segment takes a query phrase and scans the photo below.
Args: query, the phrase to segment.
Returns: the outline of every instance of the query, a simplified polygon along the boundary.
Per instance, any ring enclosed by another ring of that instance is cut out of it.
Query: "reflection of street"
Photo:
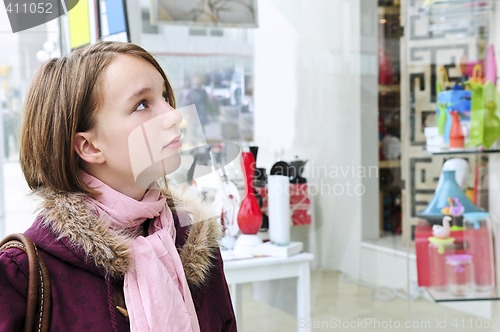
[[[243,112],[241,111],[241,107],[235,106],[225,106],[221,108],[221,112],[220,117],[205,124],[204,129],[205,136],[208,141],[215,140],[239,140],[250,141],[253,137],[253,113]]]
[[[18,162],[7,162],[3,164],[4,180],[4,188],[5,196],[1,198],[5,201],[5,218],[6,226],[5,228],[6,234],[0,234],[2,237],[7,234],[25,231],[31,224],[34,220],[36,214],[34,210],[38,207],[38,202],[35,196],[29,195],[30,191],[27,185]]]
[[[210,141],[253,141],[253,78],[247,68],[251,64],[246,64],[240,59],[235,60],[231,59],[213,59],[198,70],[191,68],[185,72],[176,85],[177,108],[195,104],[198,114],[198,118],[203,126],[206,139]],[[195,66],[199,64],[200,59],[196,59]]]
[[[221,130],[221,126],[220,122],[211,121],[213,122],[208,122],[204,127],[203,129],[205,133],[205,135],[208,139],[221,140],[222,138]]]

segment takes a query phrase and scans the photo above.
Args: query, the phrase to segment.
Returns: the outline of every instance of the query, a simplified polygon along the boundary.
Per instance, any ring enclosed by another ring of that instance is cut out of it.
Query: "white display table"
[[[226,279],[231,291],[231,296],[239,329],[241,330],[242,318],[242,303],[241,298],[242,284],[252,282],[264,281],[297,277],[297,309],[298,331],[310,331],[311,315],[310,274],[310,263],[314,257],[311,253],[300,253],[287,258],[269,257],[265,257],[238,259],[224,259],[224,268]],[[231,255],[225,255],[222,257],[227,257]]]

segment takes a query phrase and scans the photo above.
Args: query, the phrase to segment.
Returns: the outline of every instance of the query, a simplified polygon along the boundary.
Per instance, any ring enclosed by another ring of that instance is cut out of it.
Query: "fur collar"
[[[81,193],[60,193],[45,188],[36,192],[42,199],[41,207],[44,225],[50,227],[59,239],[66,238],[73,244],[82,248],[87,257],[91,258],[97,266],[103,268],[109,277],[122,277],[128,269],[130,264],[130,241],[138,234],[133,234],[115,231],[107,228],[104,223],[100,221],[95,212],[90,210],[85,203],[89,196]],[[188,282],[190,286],[199,287],[203,285],[212,265],[212,261],[218,248],[218,239],[221,234],[221,228],[215,215],[199,197],[195,197],[174,191],[165,192],[169,207],[180,216],[181,226],[185,226],[189,223],[186,241],[179,252]]]

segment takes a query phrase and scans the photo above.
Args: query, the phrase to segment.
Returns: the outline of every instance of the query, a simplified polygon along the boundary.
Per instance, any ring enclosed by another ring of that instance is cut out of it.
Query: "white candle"
[[[270,241],[274,244],[284,246],[289,244],[290,240],[290,229],[291,219],[289,191],[289,178],[281,175],[272,175],[268,177],[268,205],[269,227],[269,233]]]

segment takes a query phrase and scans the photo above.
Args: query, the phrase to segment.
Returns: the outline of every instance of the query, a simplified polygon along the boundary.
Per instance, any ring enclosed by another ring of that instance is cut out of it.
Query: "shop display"
[[[431,150],[443,150],[448,148],[453,149],[468,147],[475,147],[488,150],[500,135],[500,119],[497,113],[497,105],[500,100],[500,95],[496,87],[496,75],[497,71],[493,45],[489,45],[486,61],[475,63],[472,75],[468,76],[466,70],[462,70],[462,75],[460,83],[456,83],[449,87],[448,75],[446,67],[441,67],[437,76],[436,91],[437,95],[436,108],[436,121],[439,134],[445,141],[436,145],[436,137],[427,130],[426,135],[428,144],[432,146]],[[483,62],[486,67],[486,73],[483,77]]]
[[[307,180],[302,174],[308,160],[300,160],[298,158],[290,162],[282,161],[277,161],[271,168],[270,172],[271,176],[276,175],[285,175],[288,179],[289,183],[289,208],[291,212],[291,226],[309,225],[312,223],[311,208],[311,201]],[[268,195],[268,185],[256,188],[262,198],[262,210],[263,214],[267,214],[269,210]]]
[[[494,245],[488,213],[482,212],[464,213],[464,223],[460,226],[455,225],[442,237],[438,237],[430,225],[417,225],[415,242],[416,248],[418,284],[422,287],[428,287],[430,291],[439,293],[442,298],[467,297],[471,298],[480,297],[496,297],[495,286],[495,278]],[[448,218],[444,216],[443,223]]]
[[[451,229],[450,221],[452,220],[451,217],[446,216],[444,217],[443,218],[443,224],[441,225],[436,224],[432,226],[432,234],[434,238],[439,239],[448,239],[450,235]]]
[[[379,23],[378,28],[378,58],[379,62],[378,79],[379,88],[378,101],[379,172],[379,202],[380,234],[401,234],[402,228],[402,206],[401,201],[403,184],[401,180],[401,134],[401,96],[400,45],[402,34],[399,2],[391,0],[387,1],[379,1],[378,14]]]
[[[307,183],[307,181],[302,175],[305,166],[307,162],[307,160],[301,160],[296,157],[297,159],[294,160],[290,162],[290,180],[289,178],[290,183],[295,184],[302,184]]]
[[[269,219],[267,213],[262,210],[263,205],[262,188],[265,188],[267,185],[267,176],[265,168],[259,168],[255,167],[253,183],[254,187],[254,192],[256,196],[259,206],[262,212],[262,221],[260,231],[267,231],[269,224]],[[257,158],[259,147],[257,146],[250,146],[249,148],[253,155],[256,163],[257,163]]]
[[[415,230],[415,244],[417,263],[418,286],[427,287],[434,298],[442,300],[484,298],[497,298],[495,276],[494,244],[490,218],[488,212],[482,210],[473,204],[464,191],[465,174],[468,169],[464,164],[464,159],[453,158],[443,169],[434,197],[426,209],[418,214],[421,219]],[[459,181],[462,185],[457,184],[455,172],[454,167],[459,171]]]
[[[474,274],[474,266],[472,256],[463,254],[464,255],[452,255],[446,256],[446,272],[447,290],[451,295],[458,296],[465,296],[473,294],[475,289]]]
[[[473,204],[455,180],[455,170],[444,170],[442,173],[443,182],[435,193],[433,198],[425,210],[422,211],[417,214],[418,217],[428,220],[432,222],[439,221],[446,215],[450,215],[456,218],[460,216],[465,212],[480,212],[481,210]]]
[[[495,285],[494,258],[491,224],[488,222],[489,214],[486,212],[471,212],[469,213],[464,213],[464,239],[468,246],[467,250],[474,262],[474,277],[477,291],[492,291]]]
[[[239,209],[237,218],[239,228],[241,232],[235,243],[234,248],[235,255],[242,255],[240,256],[250,255],[253,247],[261,243],[262,241],[257,234],[258,233],[262,223],[262,213],[255,194],[253,181],[255,172],[255,160],[252,153],[246,151],[242,153],[243,168],[245,176],[245,196],[241,202]]]
[[[224,144],[220,144],[217,148],[213,148],[212,151],[215,161],[222,172],[221,177],[221,183],[220,190],[218,190],[215,198],[216,206],[220,208],[221,214],[221,220],[223,235],[219,243],[222,249],[227,250],[232,250],[238,234],[239,230],[237,221],[237,217],[239,209],[240,199],[240,195],[237,187],[233,182],[229,180],[226,173],[225,164],[223,160],[223,156]]]
[[[488,149],[500,135],[500,119],[496,112],[498,108],[497,106],[500,99],[500,95],[496,87],[496,80],[497,70],[493,44],[488,47],[488,55],[486,61],[486,74],[483,80],[472,80],[467,83],[467,87],[472,91],[472,97],[470,123],[470,133],[469,146],[481,146]]]
[[[262,213],[258,204],[254,189],[253,181],[255,172],[255,160],[251,152],[242,152],[243,167],[245,172],[245,192],[246,194],[241,203],[238,214],[238,226],[243,234],[257,234],[262,222]]]
[[[432,287],[435,289],[444,291],[447,285],[445,269],[445,262],[446,256],[451,254],[455,254],[455,248],[454,244],[455,238],[447,236],[446,238],[429,237],[428,240],[429,270],[430,272],[430,282],[428,286]]]
[[[281,246],[285,246],[289,244],[290,240],[290,229],[291,225],[290,214],[291,216],[290,207],[290,185],[288,177],[281,175],[271,175],[268,179],[268,203],[269,225],[269,236],[271,243]]]
[[[455,110],[450,112],[451,120],[452,118],[451,123],[449,135],[449,147],[452,148],[463,148],[465,143],[464,133],[463,132],[458,111],[456,110]]]
[[[229,181],[224,169],[220,167],[223,174],[222,181],[226,184],[216,195],[218,205],[221,205],[222,211],[221,215],[226,236],[219,242],[223,249],[233,250],[235,257],[246,257],[252,255],[252,251],[269,235],[270,241],[280,246],[288,246],[291,241],[291,226],[308,225],[312,224],[311,207],[311,202],[306,178],[302,175],[307,161],[297,158],[289,162],[281,160],[272,165],[269,177],[265,168],[256,168],[257,145],[249,147],[250,152],[242,152],[242,168],[244,172],[245,196],[236,210],[232,208],[235,196],[232,191],[234,183]],[[236,212],[237,225],[231,226],[231,217]],[[215,149],[215,159],[220,160],[219,154]]]
[[[294,226],[311,224],[310,203],[311,205],[308,186],[306,178],[302,176],[307,160],[302,160],[297,158],[290,162],[290,203],[292,225]]]
[[[390,56],[391,55],[388,55],[384,49],[380,49],[378,57],[379,57],[379,84],[392,84],[394,81],[394,74],[392,68],[392,60]]]
[[[276,161],[278,162],[274,163],[270,170],[270,175],[283,175],[288,177],[290,173],[290,165],[285,161]]]
[[[470,121],[471,91],[465,90],[463,86],[455,84],[452,89],[439,92],[437,99],[436,117],[439,119],[438,123],[439,133],[443,135],[445,143],[450,143],[451,128],[453,123],[454,123],[454,135],[457,136],[456,132],[461,130],[461,123]],[[455,116],[456,121],[452,122]]]
[[[267,189],[268,181],[267,172],[265,168],[256,168],[255,173],[254,183],[254,187],[258,200],[258,202],[262,212],[262,223],[260,231],[267,231],[269,227],[269,218],[266,210],[264,207],[267,203]]]

